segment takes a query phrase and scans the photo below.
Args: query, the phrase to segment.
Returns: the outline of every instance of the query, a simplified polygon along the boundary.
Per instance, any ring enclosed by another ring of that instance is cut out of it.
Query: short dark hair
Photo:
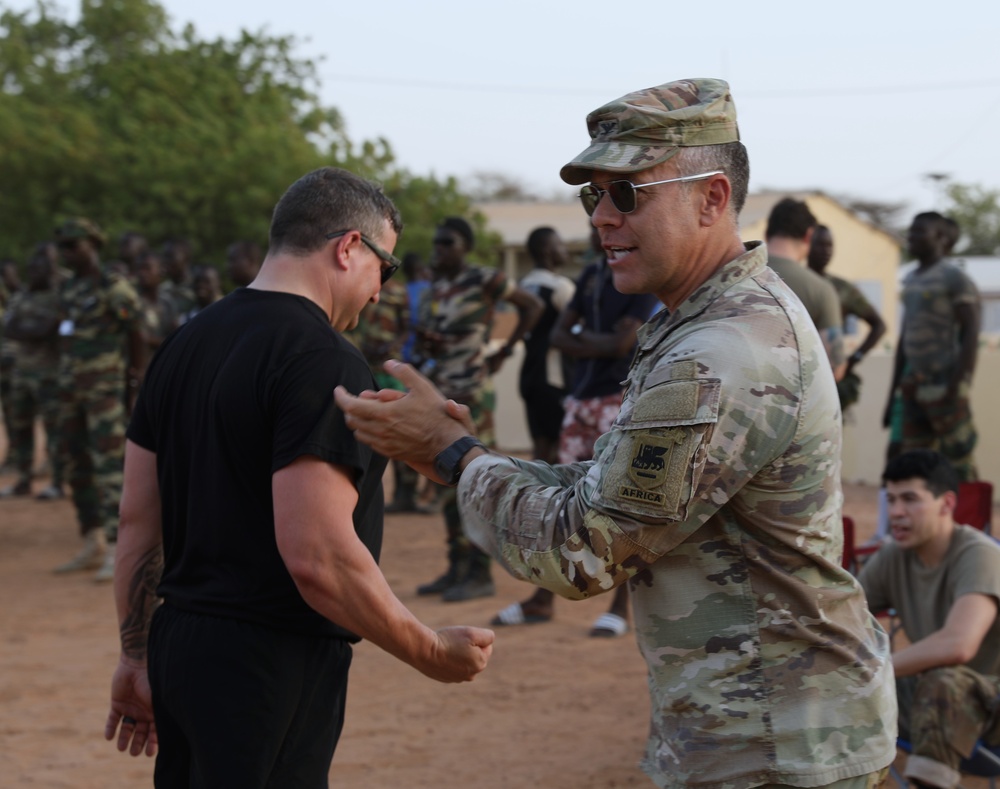
[[[377,184],[341,168],[325,167],[306,173],[288,188],[275,207],[270,228],[269,244],[272,251],[280,250],[298,256],[304,256],[321,249],[328,241],[326,235],[332,232],[355,229],[376,240],[384,232],[384,223],[388,220],[397,237],[402,231],[402,220],[398,210]]]
[[[227,254],[231,254],[241,258],[245,258],[255,265],[259,264],[262,259],[262,252],[259,244],[253,241],[247,240],[239,240],[230,244],[227,250]]]
[[[923,479],[928,489],[936,498],[949,491],[958,493],[960,479],[958,474],[948,459],[938,451],[927,449],[918,449],[902,453],[888,462],[882,476],[883,482],[899,482],[912,479]]]
[[[545,226],[534,229],[529,235],[526,242],[526,248],[530,256],[534,261],[539,262],[543,259],[545,247],[549,239],[557,234],[553,228]]]
[[[439,225],[440,228],[448,229],[456,233],[463,238],[466,247],[466,251],[472,251],[474,247],[475,239],[473,230],[471,226],[464,218],[458,217],[446,217]]]
[[[934,221],[942,224],[946,221],[946,217],[937,211],[924,211],[926,212],[921,212],[915,215],[912,221],[914,223],[918,221]]]
[[[765,233],[765,240],[774,237],[783,237],[801,240],[806,238],[809,231],[817,225],[817,221],[805,202],[790,197],[786,197],[779,201],[772,209],[769,216]]]

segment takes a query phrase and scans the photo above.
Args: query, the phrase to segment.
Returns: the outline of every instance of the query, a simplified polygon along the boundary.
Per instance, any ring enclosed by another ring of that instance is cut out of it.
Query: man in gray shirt
[[[799,298],[819,332],[836,380],[840,380],[846,372],[847,362],[844,350],[840,302],[835,289],[830,283],[803,265],[809,251],[811,239],[817,221],[805,203],[791,198],[784,198],[774,206],[769,216],[765,236],[768,252],[768,264]]]

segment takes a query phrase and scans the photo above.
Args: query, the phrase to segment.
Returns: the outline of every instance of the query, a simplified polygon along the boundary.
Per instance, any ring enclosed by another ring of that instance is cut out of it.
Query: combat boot
[[[78,554],[69,561],[56,567],[53,571],[58,574],[66,573],[96,568],[100,567],[107,550],[107,546],[104,532],[98,527],[87,532],[84,537],[84,544]]]
[[[443,592],[442,597],[443,602],[456,602],[491,596],[495,595],[495,586],[492,579],[489,565],[484,563],[474,563],[459,583],[452,586]]]
[[[102,583],[114,580],[116,547],[114,544],[108,545],[104,555],[104,560],[93,579],[97,583]]]
[[[468,561],[466,557],[452,555],[449,559],[449,565],[447,571],[432,582],[418,586],[417,591],[418,596],[427,596],[443,593],[457,584],[468,573]]]

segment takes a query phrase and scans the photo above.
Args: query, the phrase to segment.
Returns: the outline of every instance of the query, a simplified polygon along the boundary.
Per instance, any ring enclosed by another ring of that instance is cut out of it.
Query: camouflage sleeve
[[[799,403],[792,386],[782,384],[798,360],[772,351],[773,362],[755,358],[745,368],[754,380],[772,383],[746,385],[743,372],[734,368],[741,356],[761,351],[760,347],[749,350],[736,332],[722,344],[704,343],[719,349],[725,360],[704,358],[654,369],[634,402],[626,402],[612,431],[598,439],[594,462],[578,467],[579,476],[569,485],[553,470],[551,478],[492,456],[477,459],[463,473],[459,488],[459,502],[468,536],[502,563],[513,575],[575,600],[605,592],[624,582],[689,538],[789,443],[795,433]],[[784,501],[789,492],[775,491],[760,506],[807,508],[807,503]]]
[[[508,299],[511,294],[518,288],[517,282],[509,277],[502,271],[497,269],[484,288],[484,290],[494,302]]]
[[[593,461],[568,467],[546,467],[541,464],[526,464],[490,454],[474,460],[463,473],[459,487],[459,500],[464,528],[470,540],[501,562],[512,575],[572,599],[581,599],[608,591],[625,581],[658,557],[629,540],[615,521],[587,505],[597,479],[597,466]]]
[[[111,286],[109,294],[109,306],[123,326],[129,331],[140,328],[141,324],[141,304],[137,293],[130,283],[124,279],[117,279]]]
[[[952,266],[949,270],[947,285],[953,304],[977,304],[980,300],[980,294],[973,280],[963,271],[956,266]]]

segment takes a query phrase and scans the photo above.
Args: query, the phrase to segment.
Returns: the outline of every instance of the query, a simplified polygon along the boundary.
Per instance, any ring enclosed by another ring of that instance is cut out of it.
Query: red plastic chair
[[[960,482],[957,502],[954,514],[954,519],[957,524],[969,525],[991,535],[991,525],[993,502],[993,484],[985,481]]]

